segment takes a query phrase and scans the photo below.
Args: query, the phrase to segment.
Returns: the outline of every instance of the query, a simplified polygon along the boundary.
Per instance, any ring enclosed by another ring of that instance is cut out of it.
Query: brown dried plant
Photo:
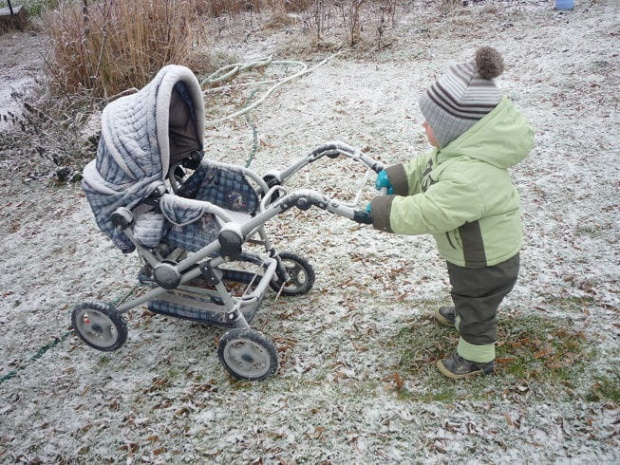
[[[47,62],[48,71],[52,78],[52,89],[61,94],[86,94],[94,98],[109,98],[129,88],[139,88],[147,84],[161,67],[169,63],[182,64],[187,62],[191,46],[191,23],[195,15],[195,8],[189,0],[104,0],[90,4],[84,0],[82,5],[65,5],[46,15],[45,25],[52,41],[51,54]]]

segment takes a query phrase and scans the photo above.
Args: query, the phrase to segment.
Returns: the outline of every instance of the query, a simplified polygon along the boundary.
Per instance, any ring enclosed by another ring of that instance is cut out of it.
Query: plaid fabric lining
[[[155,299],[148,302],[148,307],[151,312],[213,324],[228,324],[224,313],[224,306],[217,296],[209,297],[192,297],[180,294],[174,291],[170,291]],[[241,283],[242,287],[250,283],[254,283],[250,291],[254,291],[262,276],[256,276],[252,273],[238,270],[224,270],[223,279],[225,283]],[[248,323],[253,319],[262,301],[262,295],[257,302],[246,302],[241,305],[240,309]],[[189,286],[205,287],[201,282],[202,278],[188,282]]]
[[[178,318],[201,322],[203,323],[225,325],[226,321],[225,313],[217,312],[185,305],[181,304],[181,303],[158,299],[149,301],[147,305],[150,312],[171,316]],[[201,305],[197,301],[196,305]]]
[[[203,159],[199,167],[180,189],[178,195],[187,198],[207,201],[227,210],[252,214],[256,212],[259,202],[255,191],[245,178],[241,169],[237,167],[215,163]]]
[[[160,205],[164,213],[172,225],[162,242],[194,252],[208,245],[216,240],[220,228],[218,222],[211,214],[205,213],[201,206],[187,202],[183,202],[183,198],[206,201],[227,210],[252,214],[257,210],[259,203],[258,196],[239,168],[203,160],[198,168],[177,192],[178,196],[165,196]]]
[[[191,302],[187,299],[180,299],[170,293],[164,295],[164,299],[160,299],[152,300],[147,303],[148,308],[151,312],[204,323],[226,327],[230,327],[225,314],[222,310],[210,310],[208,306],[215,306],[212,303],[199,301]],[[246,305],[241,307],[241,311],[248,324],[252,321],[258,309],[259,304],[250,306]]]
[[[163,241],[168,244],[191,252],[195,252],[208,245],[217,239],[219,230],[219,226],[212,214],[204,214],[192,223],[183,226],[171,225],[169,230]]]

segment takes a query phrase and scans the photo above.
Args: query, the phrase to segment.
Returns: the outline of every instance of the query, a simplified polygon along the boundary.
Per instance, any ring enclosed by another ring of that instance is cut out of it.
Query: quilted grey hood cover
[[[204,129],[204,104],[198,79],[187,67],[168,65],[160,70],[154,79],[137,93],[120,98],[106,106],[102,115],[102,132],[96,159],[90,162],[84,169],[82,185],[99,226],[122,251],[129,252],[134,248],[127,237],[113,226],[110,219],[113,212],[120,207],[132,209],[150,196],[157,187],[163,185],[172,159],[180,157],[171,147],[187,146],[187,135],[176,137],[178,128],[185,123],[174,120],[178,112],[173,111],[181,100],[186,103],[188,124],[192,129],[190,139],[194,139],[197,150],[203,149]]]

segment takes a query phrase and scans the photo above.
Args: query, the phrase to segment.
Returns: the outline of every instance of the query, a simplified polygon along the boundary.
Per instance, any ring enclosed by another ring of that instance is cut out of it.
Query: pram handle
[[[280,171],[274,170],[267,172],[263,179],[271,187],[284,184],[289,179],[298,171],[309,164],[316,161],[325,156],[332,158],[336,158],[341,155],[361,162],[377,173],[383,170],[386,167],[381,163],[364,154],[358,149],[340,141],[332,141],[324,144],[318,147],[304,157],[298,160],[288,167]]]
[[[356,220],[357,214],[355,209],[342,204],[338,201],[330,198],[314,190],[302,189],[287,194],[279,198],[272,203],[267,205],[265,209],[248,221],[240,226],[238,230],[239,236],[243,238],[250,237],[268,220],[292,208],[297,208],[301,210],[307,210],[313,207],[319,208],[333,214],[347,218],[351,220]]]
[[[282,186],[273,186],[265,196],[258,213],[248,221],[242,224],[228,222],[223,225],[218,236],[219,242],[222,246],[225,255],[239,253],[242,245],[248,238],[253,236],[268,220],[292,208],[297,208],[301,210],[307,210],[313,207],[319,208],[333,214],[344,217],[359,223],[372,224],[372,214],[365,210],[357,210],[328,197],[323,194],[313,190],[303,189],[288,193]],[[380,195],[387,195],[387,188],[380,190]],[[280,193],[285,194],[272,201],[271,199]]]
[[[363,163],[369,168],[378,173],[384,169],[383,164],[365,155],[359,150],[343,142],[336,141],[323,144],[298,161],[281,171],[269,171],[260,181],[258,191],[263,197],[258,213],[248,221],[240,225],[226,221],[220,232],[220,242],[228,244],[242,244],[247,238],[252,236],[270,219],[285,211],[295,207],[301,210],[306,210],[315,207],[357,222],[366,223],[372,223],[367,218],[371,214],[356,210],[316,191],[304,189],[288,193],[282,185],[299,170],[309,164],[325,156],[336,158],[341,155]],[[381,189],[380,195],[387,195],[387,189]]]

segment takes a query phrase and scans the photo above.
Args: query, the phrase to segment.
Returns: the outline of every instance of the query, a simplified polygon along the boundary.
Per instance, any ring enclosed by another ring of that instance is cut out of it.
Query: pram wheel
[[[236,328],[227,332],[220,340],[218,348],[218,356],[221,363],[234,378],[244,380],[259,381],[267,378],[276,373],[279,363],[277,350],[274,343],[261,332],[247,328]]]
[[[289,280],[282,286],[284,280],[279,269],[276,273],[276,278],[270,282],[270,286],[274,291],[278,292],[282,289],[281,294],[288,296],[292,296],[306,294],[312,289],[315,281],[315,274],[313,268],[307,260],[294,253],[286,252],[279,253],[279,255],[283,265],[289,276]]]
[[[128,332],[126,323],[121,314],[117,312],[113,306],[99,302],[92,301],[88,302],[84,302],[75,307],[72,313],[72,325],[77,334],[85,343],[94,348],[103,351],[114,351],[121,347],[126,341]]]

